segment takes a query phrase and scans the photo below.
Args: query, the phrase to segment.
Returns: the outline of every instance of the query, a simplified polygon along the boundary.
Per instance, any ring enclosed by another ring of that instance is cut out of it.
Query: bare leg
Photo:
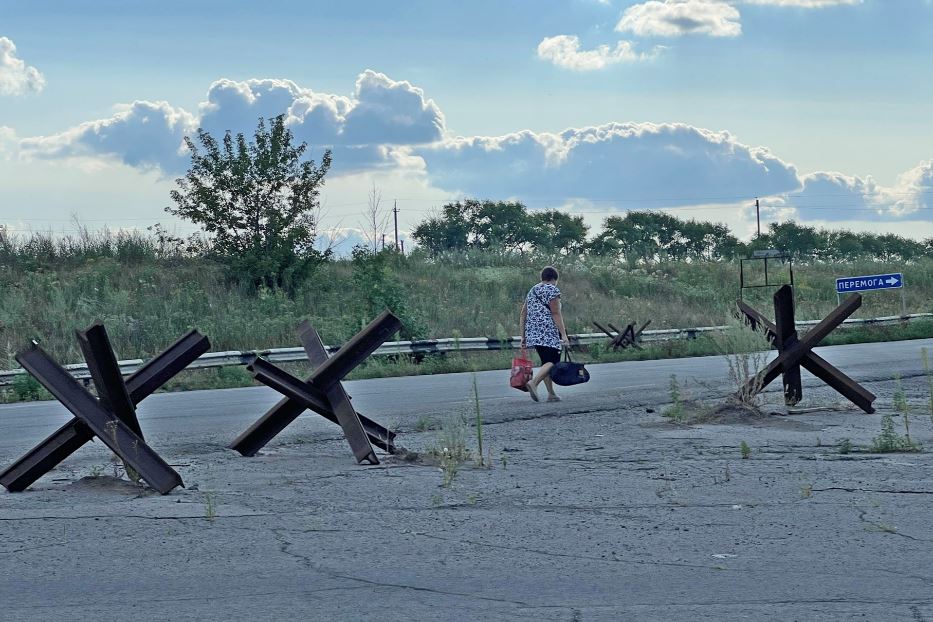
[[[550,394],[552,389],[550,387],[551,383],[549,373],[554,363],[544,363],[540,369],[529,384],[535,387],[543,380],[544,380]]]
[[[554,386],[552,381],[549,375],[544,379],[545,386],[550,397],[557,397],[557,396],[554,390]]]

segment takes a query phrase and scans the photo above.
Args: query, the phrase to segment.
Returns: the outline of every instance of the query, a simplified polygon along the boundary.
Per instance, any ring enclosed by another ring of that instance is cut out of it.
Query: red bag
[[[523,348],[519,357],[513,358],[511,370],[510,382],[510,386],[523,391],[527,391],[526,384],[533,378],[533,362],[528,357],[527,350]]]

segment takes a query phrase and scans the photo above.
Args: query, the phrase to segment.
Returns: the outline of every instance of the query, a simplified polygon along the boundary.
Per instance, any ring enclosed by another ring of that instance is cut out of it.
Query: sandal
[[[530,382],[525,385],[528,392],[530,396],[533,401],[538,402],[539,400],[536,390],[536,387]]]
[[[549,395],[547,399],[547,402],[558,402],[562,401],[560,397],[556,395]]]

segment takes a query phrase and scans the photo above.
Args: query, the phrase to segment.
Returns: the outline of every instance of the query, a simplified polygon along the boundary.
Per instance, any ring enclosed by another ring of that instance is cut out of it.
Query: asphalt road
[[[880,413],[890,411],[894,375],[900,375],[913,407],[911,437],[933,448],[933,421],[923,410],[929,396],[920,363],[920,348],[933,349],[933,340],[819,348],[825,358],[878,394],[878,416],[842,406],[836,395],[805,374],[805,406],[819,410],[746,424],[675,427],[655,413],[669,400],[670,375],[677,376],[688,397],[714,402],[730,390],[722,357],[592,365],[590,384],[564,389],[561,404],[537,404],[507,386],[507,372],[477,373],[488,468],[465,463],[447,488],[436,465],[387,459],[378,467],[355,466],[337,427],[310,413],[302,416],[256,458],[243,458],[224,447],[278,398],[264,387],[155,395],[144,401],[138,413],[149,443],[180,471],[188,487],[163,497],[111,476],[116,466],[99,442],[87,445],[23,494],[0,493],[0,620],[156,619],[473,620],[933,620],[931,509],[933,454],[840,454],[836,443],[846,438],[863,447],[879,432]],[[446,442],[437,431],[416,431],[428,421],[444,422],[473,412],[471,374],[347,382],[357,410],[400,430],[400,444],[417,451]],[[53,402],[0,406],[0,464],[7,465],[71,416]],[[747,460],[738,451],[743,440],[752,450]],[[773,408],[779,411],[779,394],[769,393]]]

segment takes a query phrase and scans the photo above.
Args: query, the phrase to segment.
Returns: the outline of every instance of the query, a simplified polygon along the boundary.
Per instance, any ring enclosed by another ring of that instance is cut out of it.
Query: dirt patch
[[[87,476],[65,486],[65,489],[74,492],[84,492],[107,493],[118,494],[126,496],[137,496],[151,492],[156,492],[145,487],[130,481],[109,476],[102,475],[100,476]]]

